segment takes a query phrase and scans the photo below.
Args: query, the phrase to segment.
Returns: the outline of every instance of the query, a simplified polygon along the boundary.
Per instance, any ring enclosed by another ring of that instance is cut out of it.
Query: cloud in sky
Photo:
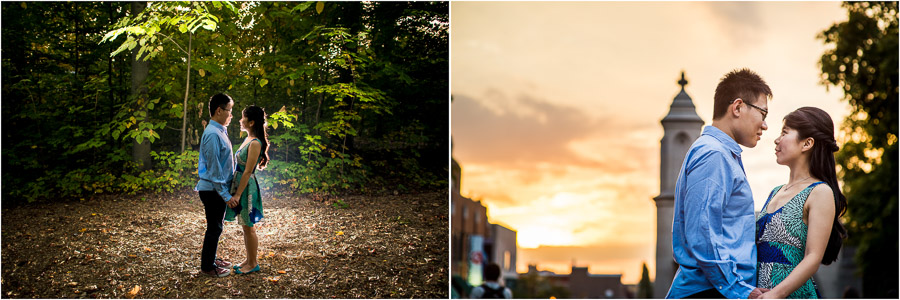
[[[746,45],[759,43],[765,40],[766,22],[762,19],[759,3],[751,2],[709,2],[701,3],[702,7],[707,9],[713,20],[718,26],[714,27],[721,30],[721,35],[727,38],[730,48],[735,51],[748,51]]]
[[[453,124],[478,124],[478,126],[464,126],[454,127],[454,152],[467,159],[467,163],[489,163],[511,165],[522,162],[540,161],[558,163],[567,163],[586,162],[566,147],[571,141],[584,138],[599,126],[603,126],[603,122],[591,118],[576,109],[550,104],[525,95],[512,98],[497,90],[491,88],[478,100],[465,95],[454,95],[452,119]]]

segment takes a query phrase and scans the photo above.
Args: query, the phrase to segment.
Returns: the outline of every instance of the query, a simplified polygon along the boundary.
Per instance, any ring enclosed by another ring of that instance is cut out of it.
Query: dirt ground
[[[34,204],[2,209],[2,298],[448,298],[448,204],[446,191],[405,195],[338,197],[325,201],[296,197],[263,196],[265,219],[257,225],[261,272],[217,278],[199,274],[199,263],[205,224],[202,203],[195,191],[187,190],[171,194],[150,194],[134,196],[108,195],[82,201]],[[226,222],[218,252],[218,256],[237,264],[245,259],[242,229],[233,222]],[[348,206],[334,205],[338,198]]]

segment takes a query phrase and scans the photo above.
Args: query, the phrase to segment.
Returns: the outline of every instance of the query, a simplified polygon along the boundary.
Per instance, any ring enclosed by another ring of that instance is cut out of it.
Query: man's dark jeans
[[[224,219],[226,207],[226,203],[219,194],[213,191],[199,191],[199,195],[204,206],[207,223],[207,228],[204,239],[201,255],[201,271],[208,271],[213,270],[217,267],[214,262],[216,257],[218,242],[224,227]]]

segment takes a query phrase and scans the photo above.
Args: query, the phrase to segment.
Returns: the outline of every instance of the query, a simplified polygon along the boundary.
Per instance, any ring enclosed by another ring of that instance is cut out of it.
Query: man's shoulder
[[[224,134],[221,130],[210,124],[205,128],[203,132],[201,137],[201,141],[206,140],[221,140]]]
[[[708,158],[712,156],[730,157],[730,151],[717,139],[711,136],[703,135],[694,142],[689,150],[690,157],[696,159]]]

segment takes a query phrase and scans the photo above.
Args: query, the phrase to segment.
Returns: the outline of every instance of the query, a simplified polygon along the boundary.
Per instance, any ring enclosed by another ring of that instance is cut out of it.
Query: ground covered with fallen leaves
[[[257,225],[261,272],[217,278],[198,273],[205,222],[202,203],[195,191],[186,190],[174,194],[106,195],[88,200],[20,205],[2,210],[2,298],[448,298],[448,204],[446,191],[415,194],[335,197],[326,201],[294,196],[264,198],[265,219]],[[238,263],[244,260],[245,253],[241,228],[233,222],[226,222],[218,252],[219,257]]]

